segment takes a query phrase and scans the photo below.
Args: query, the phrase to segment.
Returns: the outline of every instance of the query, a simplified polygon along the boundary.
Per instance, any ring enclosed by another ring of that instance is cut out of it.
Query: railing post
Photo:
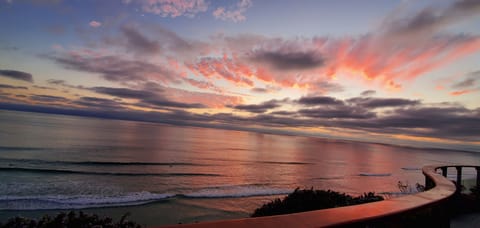
[[[447,171],[448,167],[441,167],[442,173],[443,176],[446,177],[447,177]]]
[[[456,177],[457,183],[456,182],[457,187],[457,190],[461,191],[461,187],[462,173],[462,168],[461,166],[457,166],[455,167],[457,171],[457,179]]]
[[[480,167],[476,167],[475,170],[476,168],[476,174],[477,172],[476,177],[476,187],[479,188],[480,188]]]
[[[425,176],[425,190],[428,190],[433,188],[434,186],[434,184],[432,180],[427,176]]]

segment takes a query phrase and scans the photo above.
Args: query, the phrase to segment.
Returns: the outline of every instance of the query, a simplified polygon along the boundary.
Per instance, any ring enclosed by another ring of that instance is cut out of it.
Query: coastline
[[[82,211],[88,214],[96,214],[100,216],[108,216],[115,220],[118,220],[127,213],[131,213],[126,219],[148,227],[155,226],[183,224],[208,221],[232,219],[247,218],[259,206],[276,198],[283,198],[283,194],[274,196],[262,196],[239,198],[201,199],[171,199],[134,206],[127,206],[92,208],[68,210],[10,210],[0,211],[0,221],[5,221],[13,217],[18,216],[37,219],[45,215],[55,215],[59,213],[73,211],[77,212]],[[170,213],[177,210],[180,213]]]

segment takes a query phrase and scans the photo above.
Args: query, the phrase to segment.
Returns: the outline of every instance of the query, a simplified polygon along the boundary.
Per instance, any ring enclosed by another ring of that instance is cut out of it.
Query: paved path
[[[476,213],[468,214],[459,216],[452,219],[450,224],[451,226],[451,228],[455,228],[474,227],[480,227],[480,212],[478,212]]]

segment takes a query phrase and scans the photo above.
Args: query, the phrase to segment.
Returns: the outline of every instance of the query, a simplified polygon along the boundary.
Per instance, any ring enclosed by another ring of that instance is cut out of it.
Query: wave
[[[391,173],[360,173],[359,176],[367,176],[378,177],[382,177],[391,176]]]
[[[37,173],[58,174],[69,174],[92,175],[97,175],[120,176],[205,176],[216,177],[223,176],[219,174],[205,173],[137,173],[115,172],[104,172],[84,171],[76,170],[54,169],[44,169],[34,168],[12,167],[0,167],[0,171],[9,172],[33,172]]]
[[[0,161],[7,162],[19,162],[23,163],[44,164],[53,164],[57,165],[61,164],[70,165],[98,166],[210,166],[207,164],[203,164],[183,162],[127,162],[105,161],[53,161],[33,159],[12,159],[0,158]]]
[[[45,150],[48,148],[34,147],[12,147],[4,146],[0,146],[0,152],[1,150],[8,151],[12,150],[14,151],[21,150],[25,151],[29,150],[27,151],[33,150],[31,151],[36,150]]]
[[[192,192],[180,193],[153,193],[146,191],[120,194],[111,196],[95,195],[44,195],[22,196],[0,196],[0,210],[41,210],[64,209],[83,209],[88,208],[111,207],[126,206],[141,205],[156,202],[161,202],[167,200],[172,200],[176,198],[238,198],[258,196],[284,195],[292,192],[292,190],[259,187],[253,186],[235,186],[231,187],[207,188]]]
[[[48,195],[26,196],[0,196],[0,210],[39,210],[62,209],[74,209],[95,208],[102,207],[125,206],[141,205],[170,198],[176,196],[171,194],[157,194],[144,191],[145,192],[137,192],[116,196],[83,195],[76,195],[72,196],[62,195]]]
[[[190,193],[182,194],[178,196],[189,198],[236,198],[257,196],[261,196],[282,195],[287,194],[293,191],[290,189],[277,189],[260,187],[252,186],[233,186],[231,187],[209,188]]]

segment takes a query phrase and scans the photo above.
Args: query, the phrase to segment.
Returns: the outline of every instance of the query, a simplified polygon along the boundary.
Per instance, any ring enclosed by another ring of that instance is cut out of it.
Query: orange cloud
[[[476,91],[474,90],[457,90],[459,91],[454,91],[450,93],[450,95],[455,96],[457,96],[470,93]]]

